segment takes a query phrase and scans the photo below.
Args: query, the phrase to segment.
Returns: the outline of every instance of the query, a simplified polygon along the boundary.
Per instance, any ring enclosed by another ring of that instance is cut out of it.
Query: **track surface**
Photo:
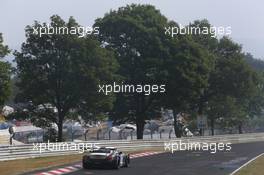
[[[207,152],[181,151],[173,153],[166,153],[144,157],[133,159],[129,168],[122,168],[118,170],[107,170],[103,169],[89,170],[85,170],[81,168],[74,172],[67,174],[72,175],[162,175],[175,175],[173,174],[182,175],[225,175],[229,174],[236,169],[252,158],[263,152],[264,152],[264,142],[255,142],[257,143],[252,143],[236,144],[232,145],[232,150],[228,152],[218,152],[214,154]]]

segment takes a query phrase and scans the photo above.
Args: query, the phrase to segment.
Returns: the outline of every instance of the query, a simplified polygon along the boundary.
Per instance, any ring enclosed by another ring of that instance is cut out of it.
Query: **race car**
[[[130,162],[130,158],[129,154],[126,154],[122,152],[119,152],[116,148],[112,147],[99,147],[101,148],[94,149],[90,151],[86,154],[83,157],[82,164],[83,162],[83,167],[84,169],[95,168],[106,167],[115,169],[119,169],[121,167],[128,167],[128,166]]]

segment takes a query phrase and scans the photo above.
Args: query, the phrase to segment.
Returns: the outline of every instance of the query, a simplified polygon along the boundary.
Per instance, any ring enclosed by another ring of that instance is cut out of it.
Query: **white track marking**
[[[253,158],[238,168],[229,175],[234,175],[236,173],[244,167],[251,163],[252,162],[263,155],[264,155],[264,153],[261,154]]]

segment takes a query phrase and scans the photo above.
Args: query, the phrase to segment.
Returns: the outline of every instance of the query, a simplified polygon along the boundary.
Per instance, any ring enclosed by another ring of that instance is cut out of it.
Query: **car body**
[[[130,160],[129,154],[126,154],[122,152],[119,152],[116,148],[112,147],[99,147],[101,148],[94,149],[85,154],[83,157],[82,164],[83,162],[83,168],[86,169],[95,167],[96,168],[106,167],[110,168],[117,169],[120,167],[128,167]]]

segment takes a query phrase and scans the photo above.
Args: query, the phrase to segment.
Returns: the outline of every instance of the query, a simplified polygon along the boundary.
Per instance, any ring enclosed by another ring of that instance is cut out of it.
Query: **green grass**
[[[262,156],[258,158],[246,166],[241,169],[241,170],[234,174],[237,175],[263,175],[264,173],[264,156]]]
[[[55,156],[49,157],[45,157],[26,159],[16,160],[4,161],[0,162],[0,174],[3,175],[14,175],[23,173],[39,169],[44,168],[62,165],[79,161],[81,160],[82,155],[78,154],[78,155]]]

